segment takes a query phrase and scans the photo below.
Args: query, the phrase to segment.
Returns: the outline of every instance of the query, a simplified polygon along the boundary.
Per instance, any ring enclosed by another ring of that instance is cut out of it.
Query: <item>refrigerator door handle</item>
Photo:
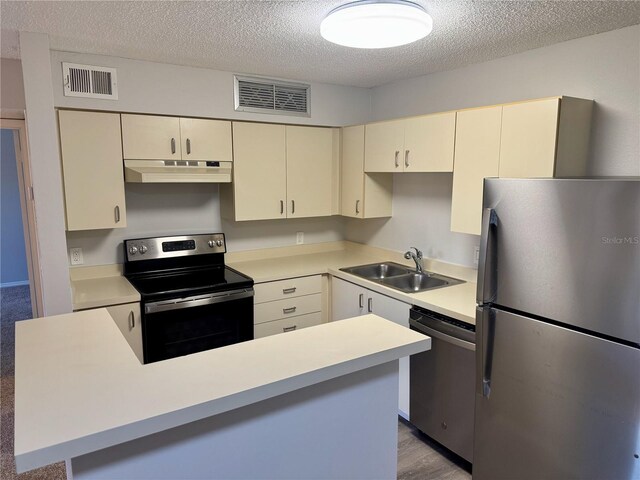
[[[479,360],[477,363],[478,372],[477,392],[484,397],[489,398],[491,391],[491,378],[494,348],[495,330],[495,312],[489,308],[479,309],[481,318],[477,330],[477,334],[479,334],[480,344],[478,349]]]
[[[479,253],[478,278],[477,287],[477,303],[482,304],[492,302],[495,298],[495,283],[494,278],[495,267],[493,264],[495,249],[495,230],[498,222],[495,210],[491,208],[485,208],[483,211],[481,237],[481,241]]]

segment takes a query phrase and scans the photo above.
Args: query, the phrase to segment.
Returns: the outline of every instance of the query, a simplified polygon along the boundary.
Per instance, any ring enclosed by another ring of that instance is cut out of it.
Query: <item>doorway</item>
[[[0,122],[1,145],[0,164],[1,168],[0,177],[1,181],[0,192],[1,223],[0,228],[0,305],[3,322],[34,318],[42,315],[42,296],[38,249],[36,238],[36,222],[25,124],[24,120],[2,118]]]

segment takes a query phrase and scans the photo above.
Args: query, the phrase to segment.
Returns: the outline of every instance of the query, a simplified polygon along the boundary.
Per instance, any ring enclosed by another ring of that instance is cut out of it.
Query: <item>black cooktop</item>
[[[153,274],[139,275],[128,277],[129,281],[143,297],[144,301],[171,298],[179,298],[220,291],[252,287],[254,280],[231,268],[223,265],[195,270],[167,272]]]

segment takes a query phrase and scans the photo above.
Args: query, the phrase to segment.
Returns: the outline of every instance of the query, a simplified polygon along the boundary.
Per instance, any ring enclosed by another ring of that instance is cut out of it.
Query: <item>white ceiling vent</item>
[[[104,99],[118,100],[116,69],[105,67],[75,64],[63,62],[63,73],[64,95],[67,96]]]
[[[286,115],[310,116],[310,85],[262,78],[238,76],[234,77],[235,87],[234,91],[235,101],[235,110],[240,111]]]

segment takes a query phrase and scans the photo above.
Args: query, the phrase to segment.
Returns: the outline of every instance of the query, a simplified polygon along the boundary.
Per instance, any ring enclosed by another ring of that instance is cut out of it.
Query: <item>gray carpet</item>
[[[16,473],[13,455],[14,421],[14,384],[15,322],[32,318],[32,313],[28,286],[20,286],[0,288],[0,479],[5,480],[66,480],[66,472],[64,462],[37,469],[18,475]]]

